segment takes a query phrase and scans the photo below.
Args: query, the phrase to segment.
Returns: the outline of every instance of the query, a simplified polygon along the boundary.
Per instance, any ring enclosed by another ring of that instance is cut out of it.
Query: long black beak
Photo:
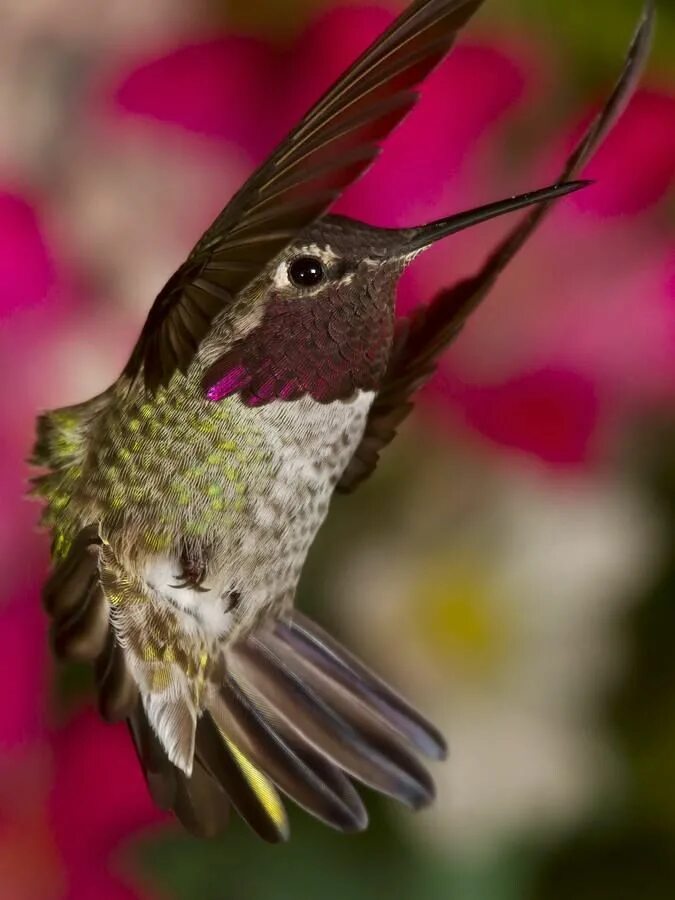
[[[411,255],[418,252],[445,237],[483,222],[517,210],[556,199],[589,186],[593,182],[585,180],[565,182],[489,204],[433,222],[424,226],[403,230],[404,241],[401,256]]]

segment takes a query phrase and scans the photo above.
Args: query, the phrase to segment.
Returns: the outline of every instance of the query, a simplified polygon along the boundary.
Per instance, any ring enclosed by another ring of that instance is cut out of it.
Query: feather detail
[[[85,605],[92,590],[99,581],[98,560],[100,541],[97,525],[92,525],[84,529],[76,536],[66,557],[60,562],[56,564],[42,591],[43,606],[50,617],[57,621],[64,621]]]
[[[148,722],[141,702],[137,701],[136,707],[129,716],[128,724],[135,748],[152,798],[161,809],[174,811],[181,824],[191,833],[198,837],[207,838],[216,836],[224,831],[229,821],[230,801],[220,785],[200,762],[195,760],[192,774],[189,778],[169,761],[157,737]]]
[[[167,699],[161,694],[143,694],[141,696],[144,709],[149,722],[171,762],[189,777],[192,775],[195,744],[196,714],[194,707],[182,699]]]
[[[255,636],[251,635],[232,649],[231,662],[234,677],[263,698],[267,705],[316,751],[365,784],[399,800],[414,809],[422,808],[433,800],[435,793],[433,782],[425,769],[385,730],[371,722],[366,725],[355,708],[347,718],[340,715],[311,687]]]
[[[197,754],[200,762],[221,786],[240,815],[258,836],[271,844],[287,840],[289,836],[288,822],[283,804],[273,784],[220,730],[210,715],[206,714],[199,721],[197,729]]]
[[[221,732],[237,746],[290,797],[313,815],[335,828],[344,831],[362,830],[368,821],[360,799],[335,767],[318,763],[315,755],[308,746],[300,756],[297,751],[298,739],[286,740],[232,678],[227,676],[219,691],[209,702],[209,711]]]
[[[153,801],[160,809],[169,810],[175,806],[177,798],[179,770],[169,761],[163,748],[148,721],[140,697],[128,720],[129,730]]]
[[[55,471],[64,469],[81,459],[86,450],[86,432],[91,422],[106,407],[112,391],[108,390],[83,403],[46,412],[38,417],[36,428],[36,438],[30,460],[30,464]]]
[[[97,526],[92,525],[85,528],[75,537],[65,558],[56,564],[42,592],[43,605],[52,619],[51,639],[54,652],[59,658],[93,662],[104,649],[108,632],[109,608],[100,586],[99,575],[99,562],[100,540]]]
[[[165,604],[140,581],[126,574],[107,543],[101,543],[96,530],[90,528],[77,537],[70,552],[51,577],[45,599],[50,609],[63,611],[55,623],[62,650],[94,661],[100,712],[109,722],[126,718],[151,795],[160,808],[171,809],[188,830],[203,837],[218,834],[225,827],[231,803],[255,832],[268,841],[287,840],[288,824],[279,790],[321,821],[345,833],[363,830],[369,821],[362,801],[347,775],[351,776],[418,809],[433,800],[434,786],[427,772],[398,740],[399,735],[431,756],[441,756],[442,738],[409,705],[316,626],[304,619],[264,622],[233,644],[225,642],[205,654],[195,633],[185,630],[190,619],[177,620],[171,604]],[[92,633],[91,620],[99,606],[105,610],[96,642],[85,649],[74,637]],[[79,588],[78,600],[64,599],[71,588]]]
[[[199,762],[195,760],[192,774],[190,778],[180,771],[177,776],[177,787],[174,811],[181,824],[193,835],[200,838],[213,838],[223,833],[229,823],[231,802],[220,784]]]
[[[109,723],[122,721],[131,715],[138,702],[138,687],[127,664],[124,650],[119,644],[113,629],[109,629],[105,648],[96,661],[95,670],[95,677],[98,696],[98,705],[101,716]]]
[[[433,759],[442,760],[447,756],[447,745],[439,731],[387,684],[316,624],[296,611],[291,619],[277,621],[270,637],[264,637],[294,673],[300,677],[328,702],[340,710],[345,710],[354,702],[363,706],[366,711],[402,737],[416,750]]]
[[[55,620],[52,630],[52,645],[57,658],[91,662],[95,661],[105,648],[109,624],[109,608],[99,583],[91,581],[86,593],[82,594],[79,605],[67,618]]]

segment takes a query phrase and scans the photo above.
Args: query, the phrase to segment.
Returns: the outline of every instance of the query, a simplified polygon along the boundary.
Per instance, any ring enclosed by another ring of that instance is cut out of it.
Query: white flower
[[[658,545],[658,525],[646,502],[624,484],[581,476],[556,476],[535,470],[470,466],[446,455],[442,463],[423,466],[388,531],[368,541],[361,556],[352,557],[339,583],[334,607],[342,614],[348,641],[374,666],[384,673],[446,733],[450,743],[450,760],[435,769],[439,796],[433,809],[413,821],[444,845],[462,852],[486,851],[519,833],[554,831],[583,813],[618,773],[598,719],[598,709],[623,664],[621,616],[652,569]]]

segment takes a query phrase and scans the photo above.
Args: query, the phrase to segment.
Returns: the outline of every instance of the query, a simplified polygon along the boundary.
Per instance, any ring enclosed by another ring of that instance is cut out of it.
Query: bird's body
[[[69,514],[78,513],[69,526],[76,532],[95,520],[122,564],[139,577],[158,565],[172,569],[167,583],[181,581],[187,563],[202,570],[198,589],[219,592],[226,604],[229,595],[238,594],[236,606],[248,622],[273,601],[292,596],[308,548],[326,514],[331,495],[362,436],[373,393],[359,390],[348,400],[322,404],[304,396],[293,407],[277,404],[251,408],[235,395],[216,405],[203,400],[185,384],[180,391],[162,391],[149,403],[143,396],[130,397],[126,386],[115,386],[108,405],[91,424],[77,485],[70,495]]]
[[[55,568],[44,592],[58,654],[94,662],[101,712],[109,720],[126,719],[153,797],[199,835],[220,832],[232,803],[262,837],[278,841],[288,830],[275,785],[323,821],[346,831],[365,827],[366,811],[345,773],[416,808],[433,799],[433,784],[411,750],[439,759],[446,749],[439,733],[383,682],[292,607],[306,556],[336,490],[349,491],[370,473],[441,353],[555,199],[584,185],[567,181],[595,148],[634,82],[647,49],[652,15],[646,15],[616,91],[569,161],[560,184],[417,228],[386,230],[325,213],[337,195],[369,165],[379,142],[410,109],[416,96],[412,89],[447,52],[458,30],[483,0],[417,0],[319,103],[224,210],[157,298],[126,369],[109,390],[87,402],[41,416],[33,462],[47,470],[35,480],[35,492],[46,501],[44,523],[52,530]],[[403,270],[427,245],[461,228],[536,203],[534,211],[497,249],[477,275],[442,293],[410,321],[395,318],[396,286]]]
[[[276,604],[291,603],[307,552],[328,510],[331,495],[362,436],[374,393],[360,390],[350,400],[321,404],[305,396],[292,407],[274,403],[260,408],[246,406],[236,395],[215,406],[187,391],[187,383],[179,391],[162,392],[150,403],[141,396],[130,398],[127,385],[114,387],[108,404],[89,428],[78,482],[70,494],[68,526],[75,534],[93,520],[100,523],[100,532],[125,570],[157,590],[157,597],[182,579],[187,565],[200,570],[200,583],[191,589],[169,591],[173,600],[189,593],[200,601],[197,606],[219,603],[225,613],[237,607],[237,619],[244,626]],[[225,624],[214,637],[224,638],[231,628]]]

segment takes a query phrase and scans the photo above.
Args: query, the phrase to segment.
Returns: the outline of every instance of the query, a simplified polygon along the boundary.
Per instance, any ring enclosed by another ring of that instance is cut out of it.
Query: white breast
[[[237,620],[254,616],[265,606],[292,599],[308,551],[327,513],[332,493],[361,439],[374,393],[361,391],[353,401],[320,404],[307,397],[291,403],[277,402],[258,408],[239,407],[236,414],[244,427],[248,424],[264,437],[265,448],[278,463],[266,477],[257,476],[249,492],[247,506],[241,520],[224,532],[202,592],[174,587],[181,567],[178,558],[165,555],[152,556],[146,560],[143,576],[158,602],[161,598],[177,612],[186,631],[202,634],[209,639],[222,639],[230,630],[235,620],[228,608],[232,590],[241,594],[241,602],[237,609]]]

